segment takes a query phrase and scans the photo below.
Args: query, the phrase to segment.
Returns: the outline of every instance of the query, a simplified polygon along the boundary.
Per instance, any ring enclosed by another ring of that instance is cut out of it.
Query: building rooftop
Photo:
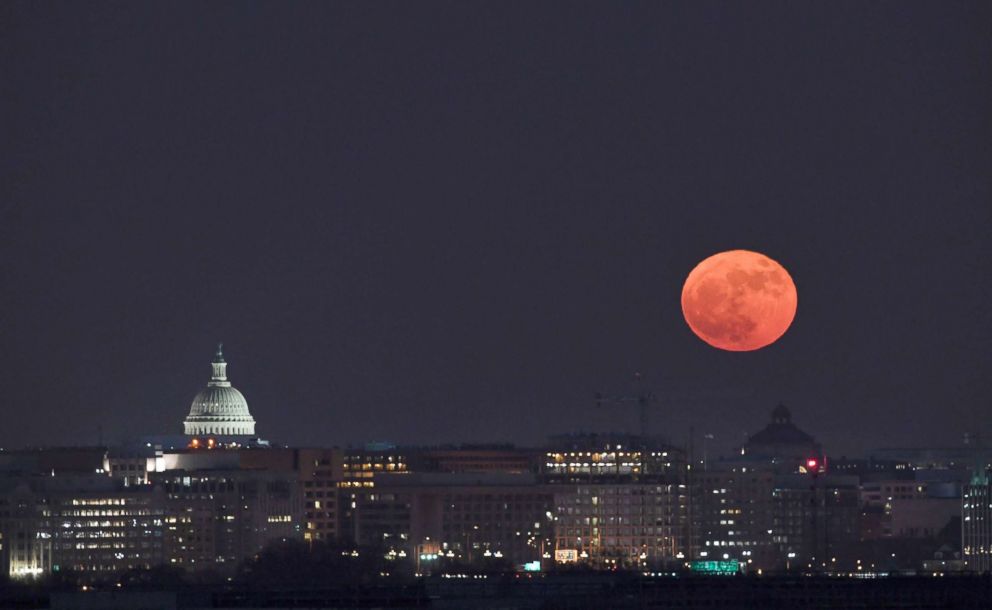
[[[750,446],[759,445],[814,444],[815,440],[812,436],[801,430],[792,423],[790,410],[780,403],[772,412],[772,421],[762,430],[751,436],[747,444]]]

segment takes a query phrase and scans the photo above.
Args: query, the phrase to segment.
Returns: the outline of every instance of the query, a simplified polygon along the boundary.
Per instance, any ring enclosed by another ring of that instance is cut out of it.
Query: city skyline
[[[217,6],[175,10],[153,5],[61,5],[56,15],[34,3],[9,3],[0,10],[4,80],[0,184],[0,373],[5,419],[0,446],[82,445],[174,430],[204,376],[203,356],[223,339],[262,435],[294,445],[322,446],[383,439],[403,444],[500,441],[535,444],[550,434],[579,430],[637,429],[636,412],[597,404],[595,394],[629,394],[635,372],[659,398],[649,429],[684,445],[691,427],[728,451],[780,401],[833,454],[859,455],[876,446],[957,446],[965,433],[986,434],[992,382],[989,251],[992,76],[988,4],[909,3],[842,7],[680,5],[574,6],[425,5]],[[679,290],[695,263],[715,252],[740,248],[763,252],[788,268],[802,297],[793,326],[774,346],[749,354],[721,354],[697,340],[679,313]]]
[[[122,588],[144,570],[156,581],[166,574],[210,586],[246,577],[306,588],[340,581],[342,568],[362,578],[402,584],[408,578],[457,578],[467,569],[496,577],[512,572],[634,571],[646,578],[704,575],[898,577],[923,571],[930,577],[988,572],[990,560],[986,523],[992,510],[987,501],[992,451],[978,447],[879,452],[868,459],[830,459],[815,438],[792,423],[790,409],[778,405],[766,425],[729,459],[703,459],[657,439],[595,435],[560,435],[533,449],[505,446],[401,447],[379,444],[348,448],[280,446],[253,436],[241,427],[249,416],[244,400],[224,375],[225,356],[217,349],[210,383],[194,399],[184,434],[153,436],[125,446],[32,449],[0,451],[0,572],[16,582],[67,580],[78,585]],[[282,574],[266,555],[288,553],[321,575],[302,579]]]

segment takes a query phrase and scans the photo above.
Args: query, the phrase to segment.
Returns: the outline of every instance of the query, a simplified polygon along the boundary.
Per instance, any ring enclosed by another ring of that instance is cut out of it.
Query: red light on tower
[[[820,463],[818,459],[814,457],[806,458],[805,465],[806,471],[809,473],[818,473],[820,469]]]

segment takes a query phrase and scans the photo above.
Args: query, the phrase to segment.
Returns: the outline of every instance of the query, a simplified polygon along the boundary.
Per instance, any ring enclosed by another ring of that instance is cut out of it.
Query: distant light
[[[806,467],[808,471],[815,471],[818,469],[819,463],[816,458],[808,458],[806,461]]]

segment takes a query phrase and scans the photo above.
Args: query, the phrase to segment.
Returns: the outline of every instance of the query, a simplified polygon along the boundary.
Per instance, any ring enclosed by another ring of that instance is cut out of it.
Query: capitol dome
[[[184,422],[184,434],[189,435],[255,435],[255,421],[249,411],[247,402],[241,392],[231,386],[226,374],[227,363],[224,359],[221,344],[212,363],[212,376],[206,387],[197,394],[191,405],[189,414]]]

